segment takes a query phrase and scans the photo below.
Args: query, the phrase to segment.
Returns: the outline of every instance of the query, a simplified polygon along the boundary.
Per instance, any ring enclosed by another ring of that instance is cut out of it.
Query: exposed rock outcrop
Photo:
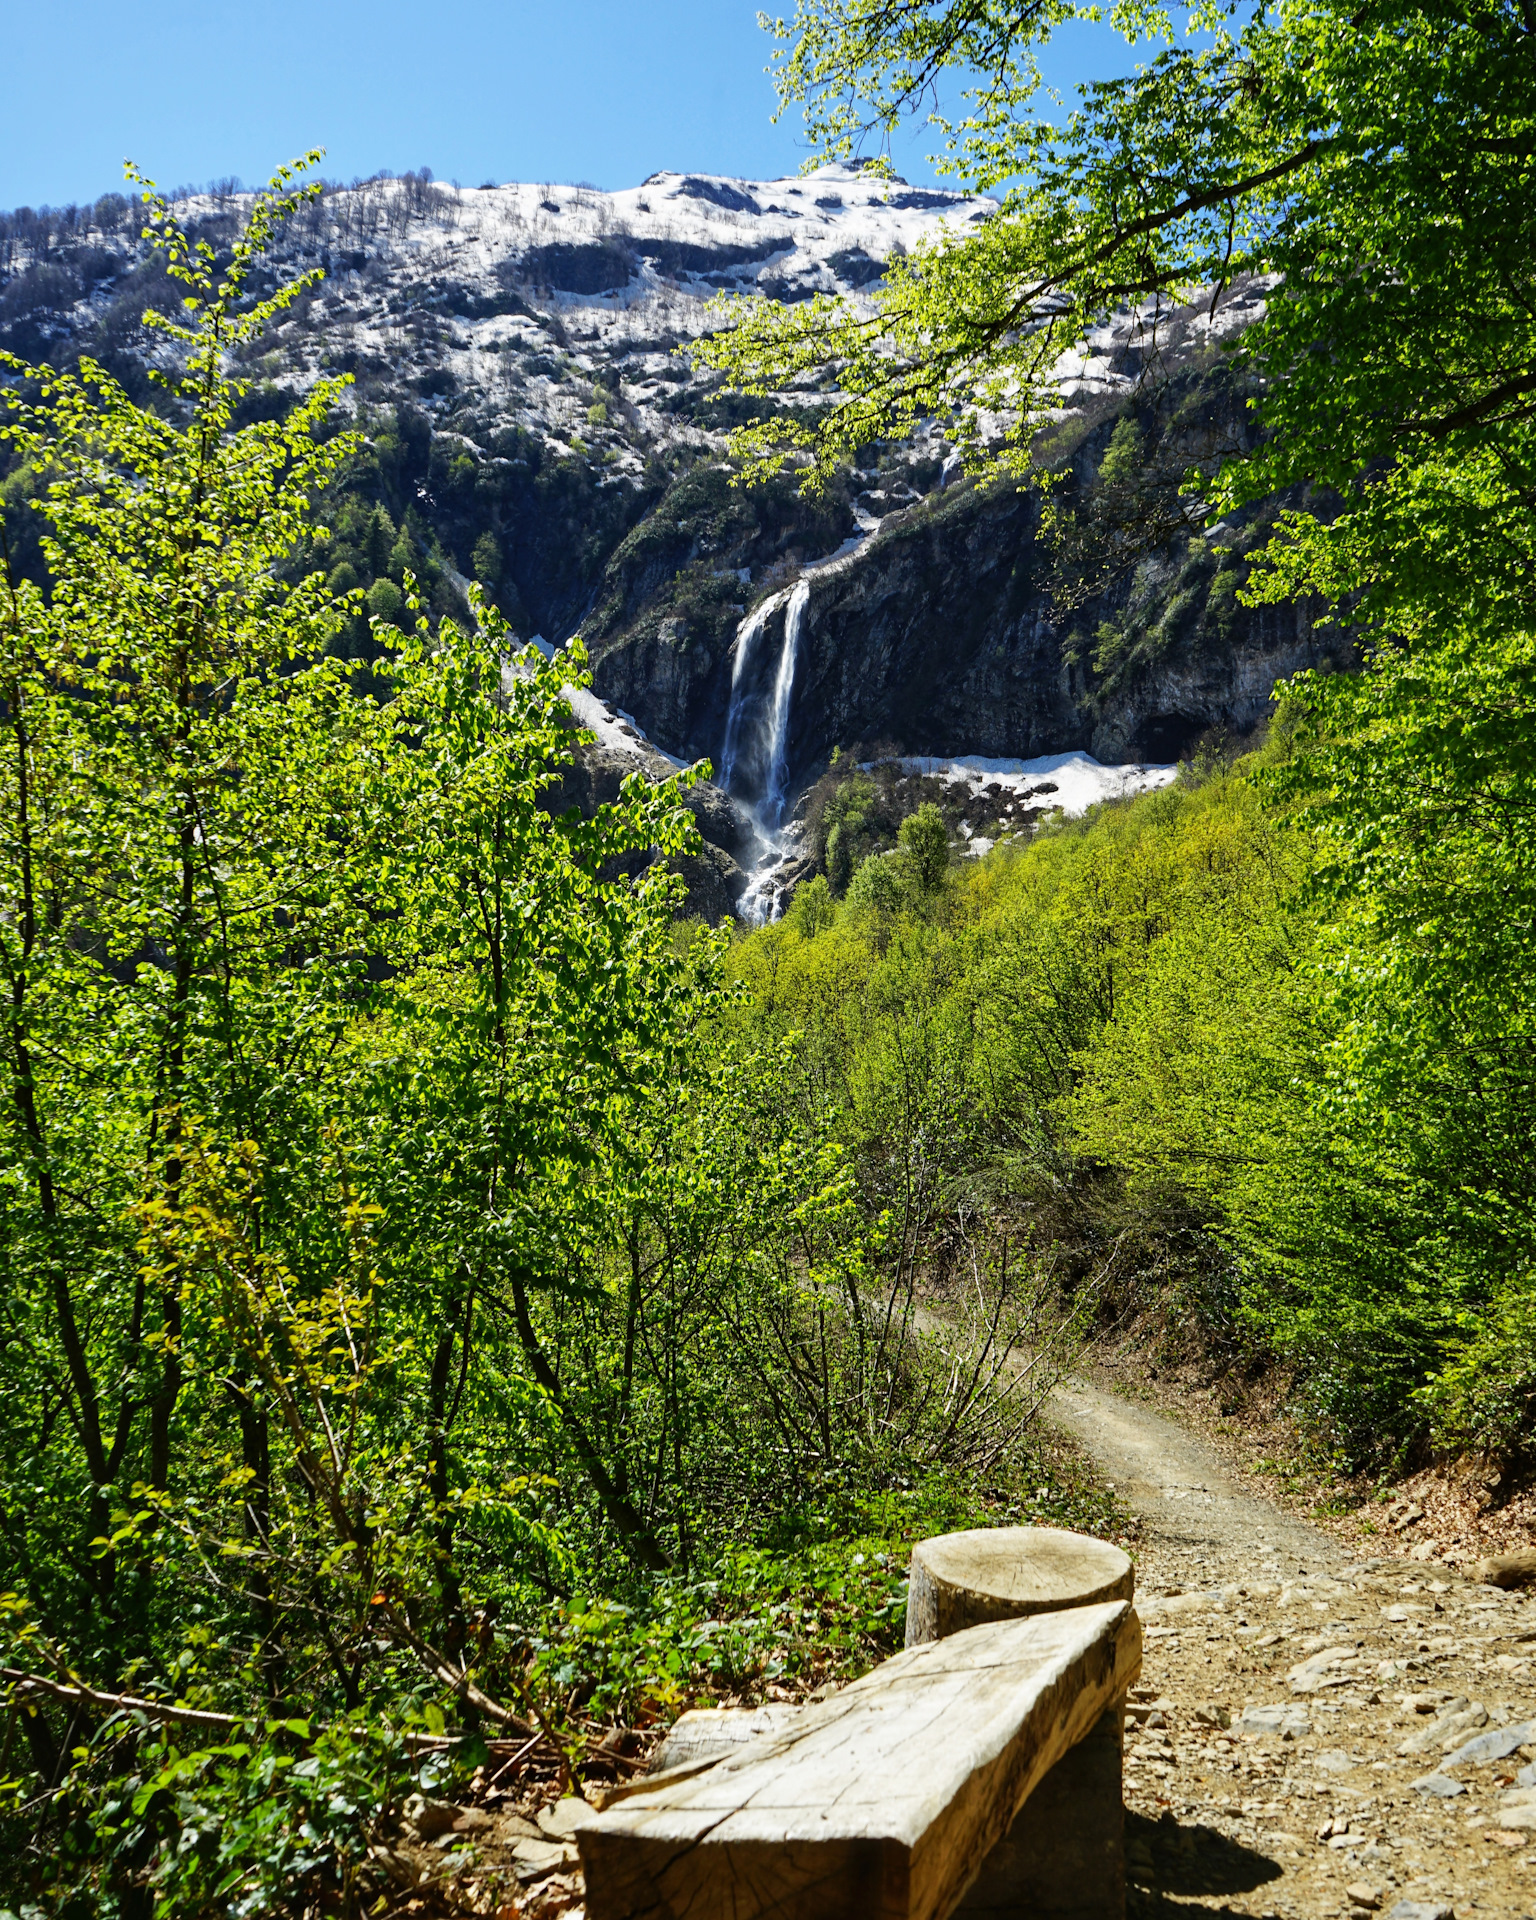
[[[751,824],[738,805],[715,785],[701,780],[683,790],[683,798],[698,826],[702,841],[698,853],[677,858],[673,864],[688,886],[688,911],[715,923],[733,913],[750,880],[737,855],[748,855],[754,841]],[[560,786],[549,797],[552,812],[574,806],[589,818],[599,806],[617,799],[622,781],[639,769],[658,785],[675,773],[671,763],[641,742],[623,753],[600,743],[580,747]],[[637,868],[646,864],[641,858],[628,864]]]
[[[1247,734],[1267,713],[1276,679],[1348,652],[1338,628],[1320,633],[1308,605],[1247,608],[1236,597],[1279,507],[1273,502],[1206,533],[1179,521],[1177,482],[1189,458],[1247,438],[1246,409],[1218,367],[1166,390],[1147,411],[1146,437],[1169,475],[1164,502],[1143,491],[1133,502],[1144,526],[1090,529],[1107,557],[1065,569],[1060,544],[1043,531],[1040,496],[1007,483],[984,488],[963,484],[877,517],[866,508],[883,490],[871,486],[852,500],[870,533],[862,547],[834,564],[811,567],[792,695],[789,749],[792,776],[803,781],[838,745],[873,744],[901,753],[1029,758],[1079,748],[1106,762],[1175,760],[1209,729]],[[601,599],[606,616],[589,629],[598,691],[633,713],[660,742],[687,755],[718,754],[735,665],[733,643],[749,598],[702,603],[682,572],[657,571],[652,592],[626,556],[649,539],[662,508],[618,549]],[[715,562],[751,574],[753,605],[797,574],[780,516],[738,514]],[[1064,496],[1097,506],[1099,465],[1118,418],[1143,429],[1130,407],[1083,434]],[[780,652],[787,605],[776,604],[763,617],[745,673],[769,680]]]

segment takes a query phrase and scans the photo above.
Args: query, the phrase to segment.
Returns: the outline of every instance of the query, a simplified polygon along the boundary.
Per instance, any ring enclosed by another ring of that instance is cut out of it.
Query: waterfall
[[[748,808],[754,848],[742,857],[751,882],[738,899],[736,913],[750,925],[776,918],[786,898],[784,872],[801,870],[803,830],[783,823],[788,804],[788,734],[798,655],[810,601],[812,572],[826,571],[826,562],[820,568],[808,568],[794,586],[772,595],[738,625],[724,738],[720,758],[719,784]],[[784,626],[777,664],[761,657],[760,637],[782,609]]]
[[[720,754],[719,785],[730,793],[739,772],[745,775],[749,790],[762,778],[762,791],[755,810],[761,828],[771,836],[780,825],[787,801],[787,748],[790,710],[799,647],[810,597],[811,581],[805,576],[792,587],[769,596],[737,628],[725,732]],[[759,639],[780,608],[784,609],[784,630],[777,666],[765,703],[762,697],[762,673],[753,671]]]
[[[745,670],[756,641],[770,617],[785,597],[782,593],[773,595],[760,604],[739,626],[735,646],[730,695],[718,783],[728,793],[736,768],[743,713],[747,703],[748,690],[745,684]]]
[[[776,828],[781,822],[786,802],[786,755],[790,707],[799,643],[811,591],[809,580],[802,578],[792,589],[785,618],[784,635],[769,714],[767,787],[764,799],[764,813],[770,826]]]

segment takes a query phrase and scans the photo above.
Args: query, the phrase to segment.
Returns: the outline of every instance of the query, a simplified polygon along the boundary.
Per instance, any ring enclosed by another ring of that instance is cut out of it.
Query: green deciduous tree
[[[47,1494],[17,1520],[40,1564],[57,1567],[108,1641],[136,1638],[143,1596],[120,1593],[115,1555],[96,1551],[114,1500],[133,1480],[167,1488],[182,1381],[183,1282],[173,1268],[149,1284],[136,1254],[136,1208],[177,1205],[191,1115],[259,1140],[281,1133],[340,1012],[344,954],[363,927],[347,883],[347,830],[368,723],[324,649],[337,615],[321,580],[283,580],[313,500],[349,453],[347,437],[316,437],[334,390],[323,386],[284,420],[231,432],[235,388],[223,360],[298,294],[301,281],[252,306],[243,292],[251,262],[301,195],[282,174],[222,270],[206,246],[189,250],[160,203],[150,201],[150,226],[186,296],[185,318],[152,319],[184,358],[180,373],[162,376],[170,417],[135,407],[94,363],[67,377],[7,364],[33,387],[11,386],[2,433],[39,475],[49,593],[8,571],[0,616],[5,734],[0,939],[7,1012],[6,1257],[13,1339],[49,1357],[6,1403],[17,1447],[28,1452],[40,1434],[75,1435],[81,1474],[47,1476]]]
[[[942,884],[950,856],[948,834],[941,811],[933,802],[924,802],[915,813],[903,820],[899,830],[898,845],[918,890],[923,895],[935,893]]]
[[[1536,363],[1536,25],[1522,8],[1391,0],[1352,9],[1300,0],[1250,14],[1208,7],[1131,77],[1087,85],[1069,112],[1042,115],[1033,90],[1033,48],[1061,16],[1018,0],[807,0],[779,27],[781,100],[804,107],[818,152],[847,154],[928,103],[940,81],[969,87],[961,115],[939,123],[944,170],[999,197],[997,211],[895,259],[868,309],[823,298],[783,312],[762,301],[727,304],[702,356],[750,392],[771,393],[835,370],[838,398],[817,421],[761,421],[737,434],[749,471],[791,455],[809,487],[858,446],[936,415],[966,444],[977,471],[1028,473],[1036,427],[1056,396],[1061,358],[1115,309],[1138,308],[1151,367],[1173,312],[1220,321],[1223,294],[1239,280],[1263,294],[1262,312],[1225,345],[1255,415],[1255,441],[1187,479],[1187,519],[1215,521],[1285,487],[1310,488],[1327,509],[1287,514],[1243,592],[1254,601],[1316,596],[1350,620],[1364,672],[1301,678],[1288,689],[1294,756],[1271,792],[1318,836],[1317,891],[1330,920],[1303,969],[1321,1049],[1309,1122],[1269,1150],[1316,1177],[1292,1180],[1253,1244],[1286,1260],[1273,1320],[1296,1350],[1331,1356],[1315,1370],[1359,1446],[1376,1426],[1402,1429],[1409,1389],[1446,1431],[1506,1446],[1531,1412],[1531,1369],[1514,1363],[1536,1269],[1530,1171],[1536,1151],[1536,1036],[1531,1033],[1530,731]],[[1110,443],[1103,492],[1136,490],[1130,427]],[[1219,1025],[1219,1004],[1193,987],[1175,1026]],[[1124,1054],[1113,1112],[1155,1083]],[[1357,1358],[1370,1326],[1393,1353],[1373,1380]],[[1164,1117],[1183,1127],[1195,1109],[1166,1083]],[[1103,629],[1100,665],[1119,667],[1122,637]],[[1154,14],[1130,7],[1120,24],[1164,33]],[[1210,1055],[1210,1100],[1220,1108],[1223,1073]],[[1181,963],[1169,950],[1170,1018]]]
[[[367,610],[377,619],[392,625],[398,625],[405,605],[403,594],[395,582],[386,576],[380,576],[369,588],[366,597]]]
[[[970,113],[952,125],[940,165],[967,184],[1000,191],[998,212],[967,231],[952,229],[893,263],[871,318],[824,298],[784,313],[758,301],[725,308],[726,329],[702,351],[750,389],[768,391],[834,364],[845,396],[816,428],[769,423],[742,430],[742,448],[768,453],[776,438],[835,455],[930,416],[985,403],[1016,422],[1005,458],[1023,461],[1038,410],[1054,396],[1057,361],[1108,311],[1126,302],[1150,303],[1150,323],[1202,288],[1220,290],[1242,275],[1282,276],[1238,351],[1270,380],[1261,410],[1274,435],[1245,469],[1249,492],[1301,477],[1351,484],[1369,459],[1402,452],[1405,437],[1487,436],[1512,421],[1535,377],[1526,288],[1531,252],[1529,28],[1518,10],[1384,4],[1351,12],[1324,5],[1286,5],[1242,23],[1217,8],[1191,17],[1207,30],[1193,45],[1168,47],[1131,78],[1087,85],[1075,110],[1056,122],[1036,115],[1029,45],[1047,34],[1057,13],[1013,0],[932,0],[898,9],[862,0],[806,0],[782,37],[781,99],[804,105],[818,151],[831,155],[927,101],[926,82],[951,74],[971,82]]]
[[[238,353],[308,282],[249,298],[256,254],[313,188],[284,170],[226,259],[188,243],[153,193],[147,223],[186,299],[167,319],[161,404],[140,409],[92,362],[70,377],[6,360],[0,427],[42,531],[42,580],[6,560],[0,605],[0,1679],[31,1751],[0,1791],[4,1899],[110,1912],[360,1912],[387,1888],[368,1843],[412,1776],[496,1730],[548,1740],[567,1774],[580,1760],[565,1647],[610,1635],[609,1704],[673,1706],[708,1637],[640,1653],[647,1607],[681,1638],[706,1610],[697,1576],[814,1503],[850,1503],[966,1457],[995,1460],[1019,1422],[948,1349],[926,1367],[911,1317],[912,1245],[871,1228],[824,1110],[798,1096],[793,1049],[750,1033],[720,979],[724,937],[679,931],[673,858],[699,845],[678,785],[631,778],[588,818],[559,804],[581,735],[570,710],[586,657],[519,650],[477,586],[463,625],[422,611],[411,532],[345,508],[359,561],[399,555],[400,581],[372,581],[374,666],[362,698],[336,643],[361,616],[351,562],[309,572],[356,437],[329,431],[336,386],[323,383],[281,419],[239,427]],[[853,1660],[892,1601],[888,1577],[847,1642]]]

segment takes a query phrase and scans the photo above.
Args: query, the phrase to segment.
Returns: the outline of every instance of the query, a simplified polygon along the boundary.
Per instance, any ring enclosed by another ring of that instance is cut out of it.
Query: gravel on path
[[[1160,1577],[1178,1570],[1184,1578],[1219,1577],[1229,1556],[1271,1549],[1283,1567],[1317,1569],[1344,1564],[1350,1556],[1341,1544],[1317,1528],[1243,1489],[1233,1480],[1217,1451],[1201,1438],[1149,1408],[1074,1377],[1056,1387],[1047,1412],[1091,1457],[1122,1504],[1136,1513],[1146,1551],[1154,1551]]]
[[[1235,1485],[1214,1449],[1165,1416],[1077,1379],[1058,1388],[1049,1413],[1094,1459],[1137,1522],[1137,1605],[1146,1633],[1145,1665],[1127,1726],[1126,1804],[1130,1907],[1135,1920],[1191,1915],[1392,1917],[1536,1915],[1536,1600],[1475,1584],[1457,1571],[1401,1559],[1363,1559],[1335,1539]]]

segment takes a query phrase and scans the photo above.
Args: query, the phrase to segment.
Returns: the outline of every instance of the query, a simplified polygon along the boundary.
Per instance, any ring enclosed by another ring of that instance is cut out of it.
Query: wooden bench
[[[834,1696],[787,1714],[769,1712],[744,1740],[681,1721],[664,1754],[666,1770],[641,1781],[578,1831],[589,1920],[917,1920],[1031,1914],[1112,1920],[1124,1909],[1121,1712],[1126,1691],[1140,1669],[1142,1634],[1128,1596],[988,1621],[920,1641]],[[925,1544],[944,1584],[969,1564],[959,1543],[979,1536],[995,1559],[1004,1536],[992,1534]],[[984,1577],[975,1588],[989,1607],[998,1601]],[[1016,1531],[1014,1559],[1027,1550],[1029,1530]],[[1097,1592],[1102,1559],[1085,1586]]]

